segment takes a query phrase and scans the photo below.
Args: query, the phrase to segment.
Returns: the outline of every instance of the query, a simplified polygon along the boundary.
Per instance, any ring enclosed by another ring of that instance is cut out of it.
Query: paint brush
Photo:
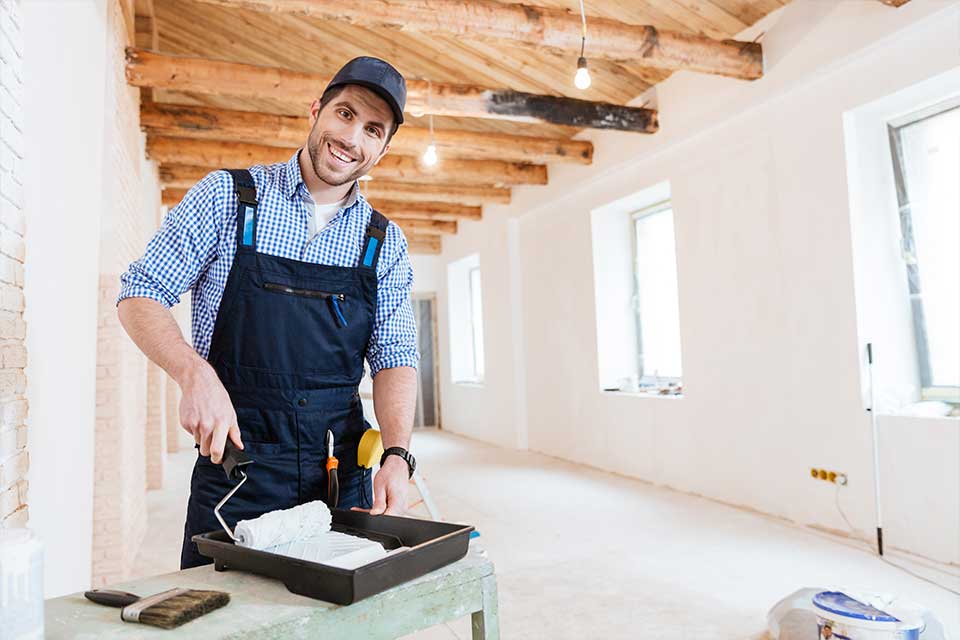
[[[143,598],[135,594],[119,591],[98,589],[84,592],[84,596],[93,602],[107,606],[122,608],[121,619],[127,622],[136,622],[167,629],[172,629],[228,604],[231,597],[227,592],[175,588]]]

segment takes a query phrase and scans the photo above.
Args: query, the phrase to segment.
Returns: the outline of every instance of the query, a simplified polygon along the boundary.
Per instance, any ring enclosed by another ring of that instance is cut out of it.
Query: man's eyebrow
[[[345,107],[351,111],[355,116],[358,113],[356,109],[348,100],[342,100],[334,104],[337,107]],[[367,122],[367,124],[379,127],[382,131],[386,131],[387,128],[385,123],[376,120],[372,120]]]

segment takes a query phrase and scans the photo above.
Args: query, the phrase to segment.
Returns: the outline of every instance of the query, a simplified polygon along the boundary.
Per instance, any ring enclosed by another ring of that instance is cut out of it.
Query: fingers
[[[212,430],[209,425],[201,424],[196,427],[195,434],[200,445],[200,453],[204,456],[210,456],[210,448],[211,444]]]
[[[384,511],[384,515],[403,515],[406,510],[405,500],[406,496],[406,491],[393,491],[388,495],[386,511]]]
[[[244,447],[241,438],[241,433],[235,419],[231,427],[230,427],[228,435],[230,439],[241,451]]]
[[[386,487],[384,486],[386,483],[377,481],[381,480],[379,472],[374,484],[379,486],[374,486],[374,500],[371,508],[369,511],[370,515],[380,515],[387,509],[386,498]]]
[[[215,428],[212,433],[209,446],[211,462],[217,465],[221,463],[227,437],[231,427],[226,423],[220,422]]]

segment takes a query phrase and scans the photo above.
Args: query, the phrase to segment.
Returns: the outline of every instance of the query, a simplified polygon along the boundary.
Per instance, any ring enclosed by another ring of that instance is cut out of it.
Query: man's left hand
[[[374,479],[374,501],[372,507],[368,512],[372,515],[403,515],[406,510],[406,503],[409,484],[409,467],[403,459],[394,455],[387,457]]]

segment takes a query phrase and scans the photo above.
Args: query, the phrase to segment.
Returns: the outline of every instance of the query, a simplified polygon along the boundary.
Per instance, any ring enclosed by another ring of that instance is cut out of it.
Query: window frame
[[[960,108],[960,97],[955,97],[888,122],[887,127],[890,146],[900,228],[901,244],[901,254],[906,270],[908,291],[914,330],[914,337],[922,400],[940,400],[960,404],[960,386],[933,385],[930,361],[930,349],[927,332],[920,275],[920,267],[913,234],[912,205],[907,191],[901,134],[904,129],[947,112]]]
[[[630,219],[633,283],[633,290],[631,304],[634,315],[636,338],[637,372],[638,384],[641,390],[653,388],[660,389],[677,386],[682,386],[682,372],[680,377],[647,375],[644,368],[644,355],[642,333],[642,321],[640,309],[640,287],[639,258],[637,242],[637,225],[642,219],[667,211],[673,212],[672,197],[655,203],[633,212],[629,215]],[[674,269],[677,269],[676,258],[676,251],[674,246]]]
[[[465,381],[476,384],[483,384],[485,376],[485,358],[483,352],[484,345],[483,340],[482,301],[482,275],[479,264],[468,269],[467,274],[467,279],[469,291],[469,314],[471,337],[472,361],[472,378]],[[477,313],[474,303],[478,296],[480,300],[480,327],[476,325],[475,320]],[[479,292],[474,292],[474,273],[477,277]],[[478,366],[478,353],[484,362],[483,371]]]

